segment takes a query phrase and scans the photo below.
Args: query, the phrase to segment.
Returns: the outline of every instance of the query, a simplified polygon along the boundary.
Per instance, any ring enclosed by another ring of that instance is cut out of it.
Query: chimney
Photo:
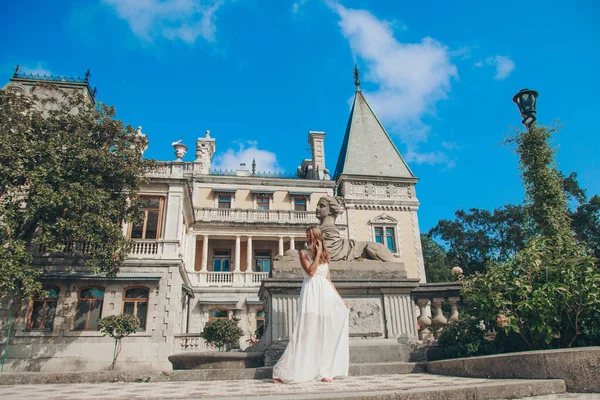
[[[211,161],[216,149],[216,144],[215,139],[210,137],[210,131],[206,130],[204,138],[198,138],[196,145],[196,156],[195,163],[200,163],[199,169],[201,174],[205,174],[206,175],[210,174]]]
[[[324,176],[325,164],[324,141],[325,136],[326,136],[325,132],[313,131],[309,131],[308,141],[311,147],[312,155],[312,170],[315,175],[314,179],[322,180]]]

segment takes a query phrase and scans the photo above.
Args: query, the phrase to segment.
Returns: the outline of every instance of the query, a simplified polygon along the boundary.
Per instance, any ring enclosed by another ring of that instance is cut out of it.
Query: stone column
[[[295,249],[295,239],[292,235],[290,238],[290,249]]]
[[[284,253],[284,244],[283,237],[280,236],[279,238],[279,242],[278,255],[283,255]]]
[[[201,271],[206,272],[208,271],[207,265],[208,263],[208,256],[209,236],[207,235],[203,235],[202,257]]]
[[[236,272],[240,272],[240,236],[238,235],[235,240],[235,252],[234,267],[234,271]]]
[[[246,272],[248,273],[252,273],[253,271],[253,245],[252,240],[253,240],[252,236],[248,236],[247,239],[247,265]]]
[[[185,258],[186,262],[186,270],[192,272],[193,272],[195,268],[196,250],[196,242],[197,236],[190,233],[185,236],[186,242],[185,248],[186,254]]]
[[[449,297],[448,300],[451,310],[451,314],[449,320],[447,321],[452,322],[458,321],[458,314],[459,316],[458,308],[458,304],[460,300],[460,297]]]

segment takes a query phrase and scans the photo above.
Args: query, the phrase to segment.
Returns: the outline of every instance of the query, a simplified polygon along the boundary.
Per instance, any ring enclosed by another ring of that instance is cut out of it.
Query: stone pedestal
[[[387,339],[418,340],[416,307],[410,293],[419,285],[418,279],[408,279],[403,263],[385,263],[377,261],[366,260],[355,262],[332,262],[331,269],[332,280],[339,292],[350,307],[350,323],[349,330],[350,338],[358,340]],[[297,302],[303,279],[297,256],[279,256],[273,263],[272,278],[263,281],[259,293],[266,310],[266,324],[263,336],[256,347],[256,351],[266,351],[266,362],[272,358],[276,361],[275,353],[281,352],[293,331],[296,318]]]

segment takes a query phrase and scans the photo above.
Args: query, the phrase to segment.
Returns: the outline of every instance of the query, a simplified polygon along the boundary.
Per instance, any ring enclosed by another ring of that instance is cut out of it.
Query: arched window
[[[229,319],[229,311],[228,309],[220,308],[209,309],[209,321],[221,319]]]
[[[29,313],[27,321],[26,329],[31,330],[37,330],[52,331],[53,329],[54,321],[59,293],[59,287],[47,287],[43,296],[31,300]]]
[[[255,335],[258,337],[262,337],[263,333],[264,333],[265,319],[265,310],[262,308],[256,310],[256,317],[255,315],[256,323],[256,328]]]
[[[140,328],[145,330],[146,328],[147,315],[148,311],[149,289],[144,287],[136,287],[132,288],[129,288],[124,291],[123,304],[123,315],[136,315],[140,322]]]
[[[104,293],[104,289],[99,287],[88,287],[80,290],[76,308],[76,312],[73,330],[96,330],[98,327],[98,321],[101,317],[102,311]]]

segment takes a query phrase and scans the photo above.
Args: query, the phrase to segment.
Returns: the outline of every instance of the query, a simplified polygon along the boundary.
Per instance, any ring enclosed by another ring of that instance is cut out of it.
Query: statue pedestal
[[[332,262],[331,269],[332,280],[339,292],[350,307],[350,321],[349,330],[350,338],[355,340],[384,339],[418,340],[416,306],[410,294],[419,284],[419,279],[408,279],[403,263],[385,263],[378,261],[365,260],[363,261],[350,261]],[[263,336],[256,347],[256,351],[265,351],[265,366],[274,364],[283,350],[293,331],[295,323],[298,298],[303,278],[297,256],[281,256],[273,262],[272,277],[263,281],[259,293],[266,310],[266,323]]]

